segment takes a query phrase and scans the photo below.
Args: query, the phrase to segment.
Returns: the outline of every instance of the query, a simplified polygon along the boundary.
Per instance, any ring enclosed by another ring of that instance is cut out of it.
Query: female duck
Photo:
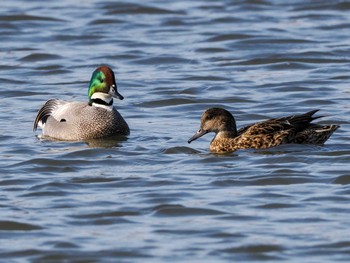
[[[187,141],[189,143],[210,132],[214,132],[216,134],[210,145],[210,150],[216,153],[231,152],[240,149],[254,148],[255,149],[263,149],[276,146],[282,144],[294,143],[301,144],[323,144],[339,126],[337,125],[320,125],[310,123],[315,119],[323,116],[312,117],[318,110],[314,110],[300,115],[294,115],[275,119],[271,119],[255,124],[244,127],[237,131],[235,120],[231,113],[224,109],[220,108],[210,108],[203,113],[201,120],[201,126],[197,133]]]
[[[42,135],[61,140],[77,141],[102,138],[118,135],[130,135],[129,127],[123,118],[113,105],[113,97],[122,100],[123,96],[118,93],[114,73],[108,66],[101,66],[94,71],[91,78],[88,92],[89,102],[69,102],[57,99],[51,99],[47,101],[39,111],[35,120],[33,130],[35,131],[39,125],[42,129]]]

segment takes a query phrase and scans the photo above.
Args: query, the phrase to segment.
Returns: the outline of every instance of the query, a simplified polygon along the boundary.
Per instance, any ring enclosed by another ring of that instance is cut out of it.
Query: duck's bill
[[[195,140],[201,137],[207,133],[208,133],[208,131],[200,129],[188,140],[188,143],[190,143]]]
[[[117,90],[117,87],[114,85],[113,84],[110,88],[109,93],[112,97],[117,98],[121,100],[125,99],[124,98]]]

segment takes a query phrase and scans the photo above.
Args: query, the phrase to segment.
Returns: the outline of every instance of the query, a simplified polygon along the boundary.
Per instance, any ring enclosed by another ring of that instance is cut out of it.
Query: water
[[[1,150],[0,163],[0,257],[2,262],[254,262],[346,262],[350,261],[349,214],[350,189],[349,102],[350,3],[346,1],[204,1],[43,1],[2,1],[0,9],[0,83]],[[37,110],[49,97],[83,101],[87,99],[87,87],[92,71],[100,64],[108,64],[115,70],[119,89],[125,100],[117,102],[117,107],[131,127],[131,134],[127,139],[114,142],[58,142],[38,139],[32,128]],[[234,113],[239,127],[261,120],[319,108],[326,117],[321,122],[342,125],[324,146],[305,146],[289,145],[261,151],[244,150],[224,155],[210,154],[208,148],[212,136],[208,135],[188,145],[187,141],[199,127],[199,119],[205,109],[214,106],[224,107]]]

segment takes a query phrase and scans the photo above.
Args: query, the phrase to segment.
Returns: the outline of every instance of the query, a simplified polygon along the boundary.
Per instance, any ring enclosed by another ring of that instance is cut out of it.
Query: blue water
[[[2,121],[0,128],[0,262],[288,262],[350,262],[349,218],[350,208],[350,148],[349,144],[350,50],[350,3],[346,1],[204,1],[67,1],[31,1],[17,0],[0,3],[0,117]],[[97,142],[60,142],[40,139],[32,130],[37,110],[50,98],[86,101],[89,81],[93,70],[101,64],[109,64],[116,73],[118,90],[126,98],[115,105],[131,127],[131,134],[126,140]],[[208,135],[188,145],[187,141],[199,127],[200,117],[204,110],[215,106],[225,107],[236,117],[238,127],[265,119],[320,109],[321,123],[342,125],[323,146],[288,145],[266,150],[245,150],[223,155],[210,154],[208,147],[212,136]]]

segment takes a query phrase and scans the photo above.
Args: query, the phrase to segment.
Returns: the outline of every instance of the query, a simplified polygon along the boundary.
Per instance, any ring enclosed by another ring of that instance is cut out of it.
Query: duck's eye
[[[207,121],[212,119],[214,117],[211,115],[207,115],[205,119],[206,121],[207,119]]]
[[[102,84],[104,81],[104,79],[99,80],[101,81]]]

